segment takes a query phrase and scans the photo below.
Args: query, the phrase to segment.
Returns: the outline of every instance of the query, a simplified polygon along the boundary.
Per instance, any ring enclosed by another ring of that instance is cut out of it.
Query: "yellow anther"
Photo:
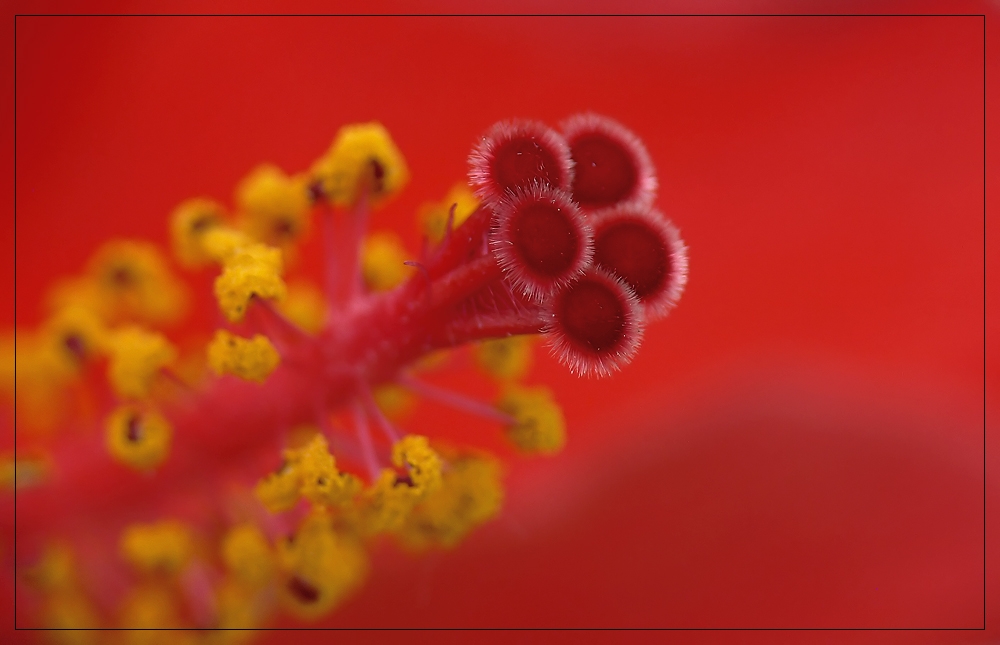
[[[5,368],[2,375],[2,385],[8,396],[14,398],[17,412],[17,425],[19,433],[28,429],[49,430],[57,426],[67,408],[65,389],[75,376],[76,370],[69,365],[56,346],[45,338],[24,330],[19,330],[16,345],[12,336],[5,339],[3,345]]]
[[[306,230],[310,205],[306,177],[290,178],[277,167],[265,164],[258,167],[239,184],[236,193],[236,203],[246,219],[246,230],[256,240],[276,246],[283,246],[300,238]]]
[[[106,350],[108,332],[106,327],[94,311],[80,306],[69,306],[59,310],[47,322],[44,329],[44,334],[68,365],[74,368]]]
[[[381,124],[373,122],[341,127],[329,151],[313,165],[311,174],[328,200],[337,206],[349,206],[355,204],[362,195],[366,195],[374,206],[400,190],[409,178],[405,161],[386,130]]]
[[[124,558],[139,571],[173,573],[182,569],[191,555],[193,547],[192,537],[188,528],[183,523],[167,520],[151,524],[133,524],[126,528],[121,538],[120,549]]]
[[[357,543],[343,535],[334,532],[329,514],[322,512],[315,512],[304,520],[293,539],[285,540],[278,544],[279,557],[285,577],[281,589],[282,600],[289,609],[303,618],[316,618],[326,613],[362,582],[367,570],[367,562],[363,550]]]
[[[561,409],[553,399],[550,391],[545,388],[526,388],[510,387],[497,404],[499,410],[510,415],[515,419],[515,423],[506,429],[507,435],[514,444],[523,451],[547,454],[558,452],[565,445],[565,424]]]
[[[412,273],[412,268],[404,264],[409,258],[398,236],[390,233],[381,232],[370,235],[363,242],[361,252],[361,264],[362,276],[367,287],[372,291],[378,292],[390,290],[403,282]]]
[[[163,257],[157,247],[151,244],[129,241],[116,241],[107,244],[101,248],[90,262],[89,273],[97,286],[99,297],[106,302],[99,309],[107,311],[112,318],[118,320],[131,320],[156,324],[169,323],[178,320],[184,313],[187,297],[183,284],[171,274]]]
[[[130,591],[120,610],[119,627],[134,630],[125,632],[128,645],[155,645],[178,642],[174,636],[164,640],[161,632],[144,630],[173,629],[180,627],[177,602],[170,590],[163,585],[155,584],[145,584]]]
[[[274,575],[275,557],[267,538],[260,529],[251,524],[241,524],[230,529],[223,538],[221,548],[223,560],[228,570],[242,583],[252,588],[257,588],[268,583]]]
[[[453,229],[459,226],[479,207],[479,201],[466,183],[460,183],[455,185],[441,202],[424,204],[419,210],[418,214],[423,230],[430,240],[437,242],[443,239],[450,211],[455,208],[453,223]]]
[[[223,264],[240,250],[254,244],[253,240],[244,232],[225,226],[217,226],[206,232],[201,239],[201,247],[205,256],[217,263]]]
[[[302,480],[301,494],[315,504],[335,505],[351,500],[360,488],[360,480],[349,474],[337,471],[334,457],[329,452],[327,442],[322,435],[316,434],[310,442],[300,449],[297,463]]]
[[[408,470],[408,474],[413,486],[418,494],[423,495],[433,491],[440,487],[442,465],[440,457],[430,446],[426,437],[417,435],[407,435],[393,445],[392,460],[395,465]]]
[[[408,519],[400,535],[401,540],[413,549],[421,549],[436,545],[447,548],[455,546],[470,530],[496,516],[500,509],[503,497],[500,466],[496,460],[485,456],[465,455],[448,459],[449,468],[444,472],[442,486],[423,500]]]
[[[205,198],[194,198],[181,203],[173,212],[170,219],[171,236],[175,255],[181,264],[188,267],[198,267],[209,263],[212,259],[203,246],[205,234],[222,225],[225,215],[224,208],[215,201]]]
[[[255,486],[254,493],[258,500],[272,513],[278,513],[291,509],[299,499],[302,480],[300,469],[297,462],[298,456],[297,451],[285,451],[284,462],[278,470],[265,476]]]
[[[373,397],[378,408],[388,419],[398,419],[406,415],[412,408],[416,400],[415,396],[406,388],[395,384],[388,384],[377,387],[373,391]]]
[[[169,454],[172,435],[172,426],[164,417],[154,411],[142,411],[134,406],[126,405],[117,408],[109,417],[106,423],[106,446],[113,457],[121,463],[138,470],[148,470],[154,468],[164,461]]]
[[[177,351],[163,335],[136,327],[129,327],[114,332],[109,339],[110,361],[108,371],[109,379],[114,390],[120,397],[142,398],[148,395],[154,380],[161,370],[176,359]]]
[[[22,454],[16,461],[12,453],[8,453],[0,457],[0,488],[7,490],[19,490],[40,484],[49,476],[50,465],[47,459],[43,456],[38,455],[32,456]]]
[[[77,570],[75,557],[71,549],[65,544],[55,543],[46,546],[37,564],[29,568],[25,575],[27,580],[41,591],[46,592],[65,592],[73,590],[77,584]]]
[[[506,381],[518,380],[524,377],[530,368],[532,356],[531,336],[511,336],[504,338],[484,341],[475,348],[475,357],[478,365],[488,373],[498,379]]]
[[[297,464],[300,459],[302,450],[313,441],[319,431],[316,425],[308,424],[294,426],[289,430],[286,439],[287,450],[283,451],[287,462],[289,460]]]
[[[292,322],[307,332],[316,333],[322,329],[326,318],[326,302],[322,293],[317,287],[309,283],[300,281],[287,284],[287,294],[284,300],[279,304],[279,310]]]
[[[267,605],[260,592],[235,580],[224,580],[218,588],[216,595],[216,616],[215,631],[205,635],[208,637],[206,642],[215,645],[232,645],[249,641],[256,634],[252,630],[260,627],[267,618]]]
[[[242,320],[251,297],[271,298],[280,300],[286,294],[286,287],[280,276],[282,269],[281,251],[258,243],[237,249],[225,262],[223,272],[215,281],[215,294],[221,310],[230,321],[235,322]]]
[[[68,645],[88,645],[97,641],[96,632],[87,630],[95,629],[101,626],[98,614],[92,604],[78,591],[69,591],[54,594],[45,600],[42,612],[42,623],[45,628],[52,630],[49,634],[56,643]]]
[[[372,486],[364,491],[361,501],[361,519],[363,532],[370,535],[389,532],[395,532],[401,529],[414,507],[422,498],[425,492],[417,489],[413,482],[401,477],[392,469],[383,469],[379,477]]]
[[[92,311],[103,323],[115,317],[114,304],[104,291],[96,278],[90,275],[84,275],[58,280],[48,290],[45,297],[46,308],[53,313],[64,309],[77,308]]]
[[[231,374],[244,379],[263,383],[279,363],[280,356],[267,337],[260,334],[255,335],[250,339],[241,338],[225,330],[218,330],[208,347],[208,362],[218,375]]]

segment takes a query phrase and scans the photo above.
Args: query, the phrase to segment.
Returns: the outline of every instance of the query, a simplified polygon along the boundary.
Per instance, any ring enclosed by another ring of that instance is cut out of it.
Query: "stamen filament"
[[[514,417],[499,411],[488,405],[455,392],[435,386],[427,384],[407,376],[400,376],[396,382],[418,395],[436,401],[452,408],[507,425],[515,423]]]
[[[361,399],[366,411],[370,417],[374,418],[392,444],[397,443],[401,438],[399,433],[389,420],[378,407],[375,401],[371,391],[369,387],[363,387],[361,391]]]
[[[356,403],[353,410],[354,414],[355,427],[364,460],[372,482],[377,481],[380,471],[370,431],[370,429],[363,405]]]
[[[343,270],[341,263],[342,254],[340,252],[338,241],[338,234],[335,217],[332,206],[324,202],[320,215],[322,233],[324,265],[324,289],[327,302],[327,320],[332,319],[338,303],[338,283]]]
[[[255,314],[262,327],[264,332],[276,345],[283,357],[288,352],[282,351],[287,348],[282,340],[307,341],[311,338],[306,332],[289,320],[275,308],[272,302],[264,298],[252,296],[252,301],[257,305],[252,309],[260,313]]]
[[[344,266],[348,268],[351,278],[346,290],[348,300],[353,300],[361,293],[363,281],[362,276],[362,269],[360,259],[361,249],[368,222],[369,210],[368,187],[364,186],[359,192],[358,200],[351,214],[351,234],[350,243],[348,247],[349,255],[344,258]]]

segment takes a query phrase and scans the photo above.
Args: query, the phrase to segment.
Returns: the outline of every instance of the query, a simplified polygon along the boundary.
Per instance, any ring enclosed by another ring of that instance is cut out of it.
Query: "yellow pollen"
[[[311,283],[300,281],[288,283],[286,297],[279,305],[279,310],[292,322],[307,332],[316,333],[322,329],[326,318],[326,302],[320,289]]]
[[[73,590],[77,585],[76,562],[74,554],[66,544],[60,543],[54,543],[46,546],[38,562],[26,572],[25,577],[32,585],[45,592],[65,592]]]
[[[334,458],[329,452],[327,442],[322,435],[316,434],[311,441],[298,451],[297,465],[301,476],[301,494],[315,504],[336,505],[351,500],[360,488],[360,481],[350,474],[338,472]]]
[[[135,406],[127,405],[118,408],[110,415],[106,423],[106,446],[113,457],[121,463],[138,470],[149,470],[161,464],[169,454],[172,436],[172,426],[164,417],[154,411],[142,411]]]
[[[499,410],[512,416],[516,422],[505,430],[508,437],[521,451],[533,453],[552,454],[561,450],[565,443],[565,422],[560,408],[553,399],[550,391],[545,388],[521,388],[511,386],[503,395],[497,405]]]
[[[131,590],[120,609],[119,627],[135,630],[124,632],[128,645],[164,645],[183,642],[178,633],[171,633],[169,638],[164,638],[165,632],[155,631],[161,629],[177,629],[181,624],[179,618],[178,603],[170,589],[163,585],[147,583]]]
[[[78,305],[61,308],[47,321],[43,333],[56,348],[58,353],[70,366],[75,367],[105,351],[108,339],[108,332],[100,317],[92,310]]]
[[[102,291],[102,287],[95,278],[89,275],[83,275],[66,278],[56,281],[48,290],[45,297],[46,308],[51,312],[57,313],[65,309],[82,309],[92,312],[102,323],[113,319],[115,315],[114,304]]]
[[[427,437],[416,435],[407,435],[393,445],[392,460],[396,466],[406,468],[415,490],[421,495],[431,492],[440,487],[442,466],[441,460],[437,453],[430,447]]]
[[[263,383],[280,362],[280,356],[267,337],[260,334],[255,335],[250,339],[241,338],[225,330],[218,330],[208,347],[208,362],[218,375],[231,374],[244,379]]]
[[[488,373],[498,379],[505,381],[519,380],[525,376],[530,368],[532,357],[532,342],[530,336],[512,336],[504,338],[484,341],[475,348],[475,358],[478,365]]]
[[[361,497],[360,512],[361,529],[368,535],[396,532],[400,530],[415,506],[422,498],[426,491],[419,490],[409,482],[402,480],[394,469],[383,469],[373,485],[364,491]]]
[[[240,250],[253,244],[253,240],[243,232],[227,226],[220,225],[209,230],[201,238],[201,248],[204,255],[219,264],[224,264]]]
[[[230,529],[223,538],[221,547],[223,560],[228,570],[242,583],[251,588],[258,588],[270,582],[274,575],[275,563],[275,556],[267,539],[260,529],[251,524],[241,524]]]
[[[57,643],[68,645],[87,645],[96,642],[96,632],[84,630],[94,629],[100,627],[99,617],[94,607],[86,598],[82,592],[74,590],[55,593],[46,599],[42,611],[42,622],[45,627],[52,630],[49,634]]]
[[[213,200],[205,198],[194,198],[181,203],[173,212],[170,218],[170,229],[174,253],[181,265],[191,268],[196,268],[208,264],[212,259],[203,246],[205,235],[211,230],[222,225],[225,215],[225,209]]]
[[[94,311],[106,312],[110,320],[143,322],[156,325],[175,322],[184,315],[187,303],[187,294],[183,284],[169,270],[165,260],[156,246],[151,244],[131,241],[116,241],[105,244],[95,255],[89,265],[88,273],[96,286],[96,296],[100,301]]]
[[[307,227],[310,205],[306,177],[290,178],[276,166],[265,164],[258,167],[239,184],[236,191],[236,203],[245,218],[245,227],[249,235],[258,241],[277,246],[283,246],[295,241],[303,235]]]
[[[389,197],[400,191],[408,179],[408,171],[405,161],[386,130],[381,124],[374,122],[341,127],[329,151],[314,164],[310,174],[330,202],[338,206],[350,206],[356,203],[362,194],[366,194],[372,205],[376,206]]]
[[[298,458],[297,451],[289,450],[284,453],[284,463],[278,471],[268,474],[257,483],[254,489],[254,494],[261,503],[272,513],[278,513],[291,509],[299,499],[302,480],[301,472],[297,462]]]
[[[442,487],[427,496],[414,510],[400,533],[400,538],[407,547],[419,550],[435,545],[445,548],[454,547],[474,528],[496,516],[502,504],[503,490],[500,480],[501,473],[499,463],[490,457],[470,454],[447,459],[448,467],[444,472]]]
[[[17,418],[17,429],[19,433],[29,430],[50,430],[56,427],[65,412],[67,405],[65,389],[76,376],[77,370],[68,364],[60,350],[45,337],[22,330],[17,332],[16,345],[12,335],[4,337],[2,344],[4,367],[0,380],[7,399],[15,402]]]
[[[22,456],[16,460],[11,452],[0,457],[0,487],[7,490],[19,490],[37,485],[45,481],[49,475],[50,465],[47,459],[43,456]]]
[[[223,272],[215,281],[215,294],[220,307],[225,316],[233,323],[242,320],[251,297],[255,295],[262,298],[282,299],[286,292],[286,287],[281,277],[282,261],[280,250],[258,244],[238,248],[225,262]]]
[[[404,264],[409,258],[398,236],[390,233],[381,232],[373,234],[367,237],[362,244],[361,257],[362,276],[366,285],[371,291],[380,292],[387,291],[401,284],[412,272],[412,268]]]
[[[109,340],[110,358],[108,374],[111,385],[119,396],[127,398],[143,398],[147,396],[155,378],[161,370],[176,359],[177,351],[162,334],[146,331],[139,327],[127,327],[113,333]]]
[[[284,576],[281,592],[283,602],[292,612],[303,618],[316,618],[328,612],[343,598],[361,583],[367,572],[367,562],[363,549],[353,540],[333,530],[331,519],[327,513],[320,510],[314,512],[304,520],[293,538],[280,542],[278,546],[279,559]]]
[[[238,581],[227,579],[220,584],[216,594],[217,614],[216,630],[209,634],[208,644],[229,645],[247,642],[255,635],[252,630],[261,626],[267,616],[267,604],[264,593],[246,586]]]
[[[177,573],[186,564],[191,555],[193,547],[192,537],[188,528],[182,523],[170,520],[149,524],[133,524],[126,528],[121,538],[120,549],[124,558],[139,571],[148,572]]]
[[[404,387],[393,384],[387,384],[375,388],[372,393],[377,407],[388,419],[399,419],[407,415],[414,406],[416,399],[414,395]]]

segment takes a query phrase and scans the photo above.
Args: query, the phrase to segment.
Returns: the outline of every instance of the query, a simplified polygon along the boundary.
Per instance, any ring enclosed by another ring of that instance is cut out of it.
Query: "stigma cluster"
[[[0,378],[16,416],[17,452],[4,458],[4,485],[18,497],[17,593],[25,621],[34,626],[69,628],[255,628],[284,613],[310,620],[327,614],[364,583],[371,544],[387,538],[412,551],[452,547],[501,510],[502,463],[484,450],[405,432],[404,413],[414,398],[454,408],[497,427],[518,453],[555,454],[566,442],[563,414],[547,388],[527,383],[535,336],[546,338],[551,354],[576,374],[606,376],[632,360],[647,322],[667,315],[687,282],[686,250],[674,225],[654,207],[658,180],[641,140],[611,119],[587,113],[566,120],[558,131],[536,121],[506,121],[487,130],[471,152],[469,180],[418,213],[425,241],[420,252],[410,253],[393,233],[370,231],[370,219],[410,180],[407,165],[385,128],[376,123],[345,126],[313,166],[295,175],[268,164],[256,168],[237,186],[232,209],[207,196],[184,201],[169,217],[173,262],[185,271],[209,274],[221,325],[200,335],[176,331],[194,298],[166,255],[152,243],[113,240],[99,250],[82,274],[58,283],[48,296],[49,318],[38,330],[21,330],[5,346],[17,367]],[[496,401],[481,401],[424,381],[425,372],[454,369],[449,355],[467,351],[496,384]],[[286,280],[286,268],[296,264],[302,239],[318,236],[324,253],[321,276]],[[246,632],[184,632],[192,640],[241,640]],[[97,640],[98,632],[51,632],[66,641]],[[159,632],[121,632],[125,639],[156,641]]]

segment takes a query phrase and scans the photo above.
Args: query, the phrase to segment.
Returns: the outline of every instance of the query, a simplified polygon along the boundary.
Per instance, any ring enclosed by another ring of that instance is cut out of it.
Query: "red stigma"
[[[558,359],[572,371],[579,374],[605,376],[629,362],[636,352],[642,335],[643,320],[638,301],[631,289],[618,279],[600,269],[591,268],[555,295],[551,304],[552,322],[547,332],[551,334],[553,350]]]
[[[525,295],[532,298],[544,297],[565,284],[590,264],[592,253],[592,233],[577,205],[562,191],[534,184],[529,190],[517,192],[498,206],[495,215],[495,229],[490,241],[500,263],[513,285]]]
[[[511,192],[520,189],[525,189],[536,183],[566,190],[570,188],[572,181],[572,163],[567,145],[562,136],[544,124],[533,121],[506,121],[494,125],[482,138],[479,144],[470,155],[470,180],[478,196],[489,204],[495,204]]]
[[[686,283],[687,265],[686,250],[675,226],[658,211],[652,210],[619,207],[595,214],[592,219],[595,233],[594,263],[623,280],[635,293],[643,307],[647,320],[662,317],[675,305]]]
[[[563,133],[570,148],[575,170],[572,191],[573,197],[585,211],[618,205],[650,206],[654,200],[657,184],[651,160],[644,146],[634,134],[612,119],[592,114],[582,114],[570,118],[563,125]]]

